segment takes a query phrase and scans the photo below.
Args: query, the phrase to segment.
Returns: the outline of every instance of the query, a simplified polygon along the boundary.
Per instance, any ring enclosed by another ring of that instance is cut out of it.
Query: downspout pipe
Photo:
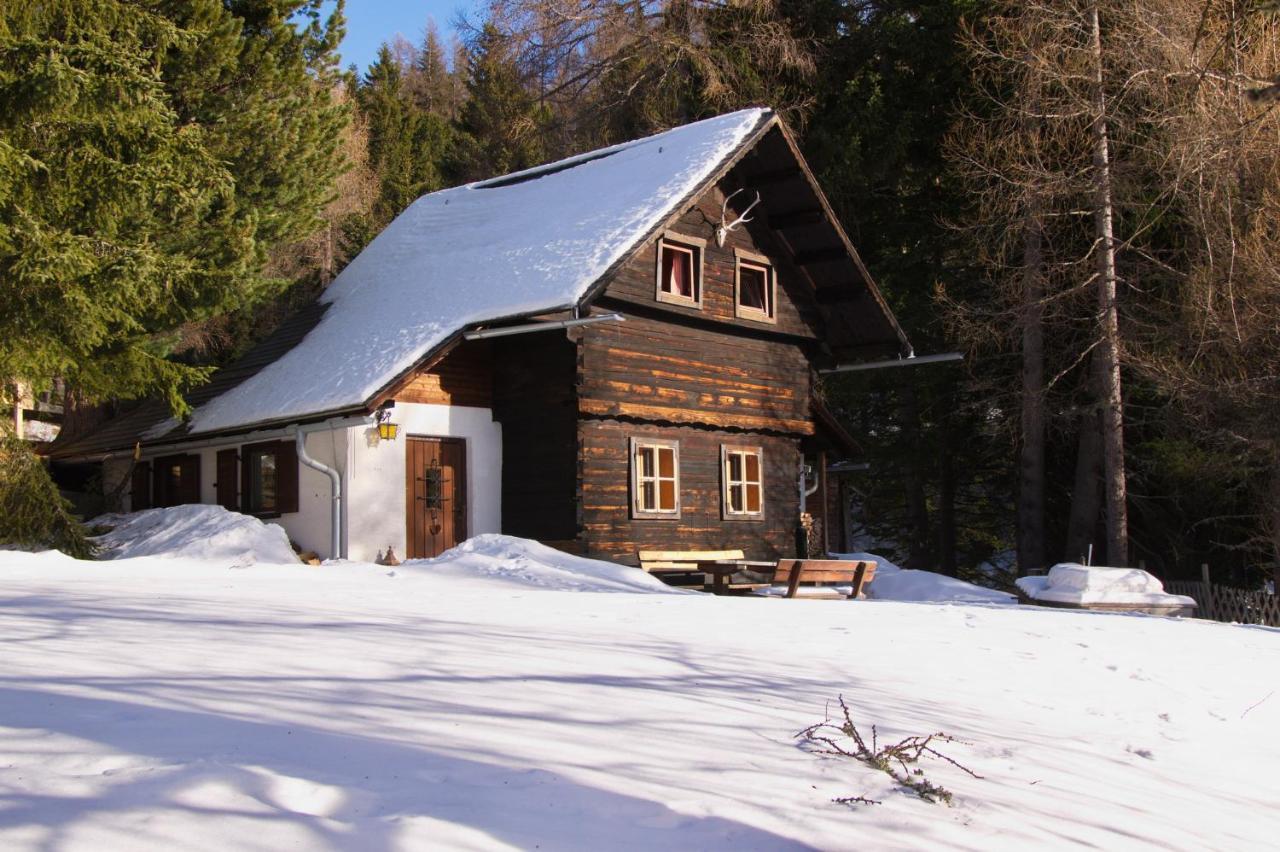
[[[315,459],[307,454],[305,443],[307,435],[317,432],[362,425],[372,425],[375,421],[370,417],[359,417],[298,426],[295,432],[295,443],[297,459],[304,465],[320,472],[329,478],[331,491],[331,558],[338,559],[346,556],[342,546],[343,540],[342,507],[344,496],[342,476],[337,470]]]
[[[799,478],[798,476],[800,512],[803,515],[807,509],[807,498],[815,493],[819,488],[821,483],[821,479],[816,479],[811,487],[807,485],[807,472],[806,465],[802,462],[799,468]]]
[[[807,498],[815,493],[820,488],[821,478],[815,478],[814,483],[811,487],[807,485],[807,468],[801,458],[798,473],[799,511],[795,533],[796,542],[796,557],[802,559],[807,558],[809,550],[808,532],[803,522],[803,517],[807,510]]]

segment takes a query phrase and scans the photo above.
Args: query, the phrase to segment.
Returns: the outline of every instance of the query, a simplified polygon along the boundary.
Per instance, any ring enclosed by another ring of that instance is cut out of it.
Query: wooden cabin
[[[215,503],[280,523],[299,546],[329,556],[369,559],[389,546],[409,558],[434,556],[475,534],[502,532],[592,556],[631,561],[637,548],[680,549],[740,548],[754,559],[794,555],[802,499],[819,518],[827,511],[826,464],[856,455],[856,444],[818,399],[816,377],[820,367],[908,355],[907,341],[779,118],[767,109],[733,113],[532,170],[423,196],[349,265],[316,304],[302,311],[191,397],[193,416],[179,424],[157,403],[146,403],[54,449],[55,458],[102,461],[105,482],[133,509],[187,502]]]

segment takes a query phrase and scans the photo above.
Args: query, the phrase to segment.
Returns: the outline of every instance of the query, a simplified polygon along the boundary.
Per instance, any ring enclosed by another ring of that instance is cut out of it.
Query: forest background
[[[420,39],[391,38],[367,69],[337,67],[344,7],[314,0],[56,0],[0,16],[0,296],[0,375],[9,387],[66,387],[71,430],[108,402],[164,393],[181,412],[183,393],[318,293],[401,210],[424,192],[515,170],[738,108],[769,104],[786,119],[859,250],[921,354],[963,349],[964,363],[828,375],[821,390],[863,445],[871,469],[853,482],[861,543],[889,551],[906,565],[964,575],[986,561],[1022,574],[1065,559],[1144,566],[1166,579],[1193,576],[1208,562],[1217,581],[1255,587],[1280,571],[1280,60],[1276,0],[1079,0],[888,2],[861,0],[496,0],[446,39],[426,20]]]

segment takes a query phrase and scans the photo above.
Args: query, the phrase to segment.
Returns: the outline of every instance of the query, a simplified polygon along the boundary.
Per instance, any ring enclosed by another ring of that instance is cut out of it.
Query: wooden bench
[[[740,548],[731,550],[681,551],[637,550],[639,565],[646,572],[661,576],[664,581],[674,585],[690,585],[707,586],[706,571],[710,563],[745,559],[744,553]],[[745,591],[768,587],[769,582],[723,582],[723,577],[716,590]]]
[[[833,589],[824,594],[820,592],[812,596],[843,597],[855,599],[863,596],[864,587],[874,578],[876,563],[872,561],[827,560],[810,559],[781,559],[778,564],[774,577],[774,583],[787,583],[786,598],[795,598],[801,582],[850,584],[851,590],[847,596],[841,595]]]

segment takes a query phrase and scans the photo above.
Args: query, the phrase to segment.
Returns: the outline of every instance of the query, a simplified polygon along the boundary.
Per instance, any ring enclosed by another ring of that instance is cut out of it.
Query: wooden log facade
[[[460,344],[438,362],[408,378],[394,394],[398,401],[488,407],[503,427],[502,530],[596,557],[633,562],[636,549],[741,549],[752,559],[794,556],[799,515],[798,473],[808,438],[814,435],[812,351],[822,342],[822,320],[813,290],[763,216],[728,233],[724,246],[716,245],[712,231],[722,212],[727,190],[718,186],[689,206],[659,239],[651,240],[614,271],[587,310],[620,312],[625,321],[600,323],[564,332],[540,332]],[[634,444],[651,439],[678,446],[679,515],[655,517],[636,512]],[[726,511],[725,451],[745,447],[760,453],[762,512],[737,518]],[[677,304],[658,299],[662,238],[697,247],[698,306]],[[743,317],[737,293],[739,263],[772,266],[769,316]]]
[[[666,231],[672,241],[684,237],[701,248],[700,307],[672,304],[656,299],[659,240],[645,245],[611,278],[596,305],[623,314],[625,322],[591,325],[578,332],[578,422],[580,541],[583,552],[604,558],[630,560],[638,547],[658,549],[742,548],[751,559],[793,556],[799,512],[798,481],[802,440],[816,431],[810,405],[814,379],[808,354],[821,336],[820,317],[809,285],[788,262],[788,255],[762,221],[730,231],[722,248],[713,239],[713,226],[720,219],[726,192],[717,186],[691,206]],[[679,518],[636,517],[631,440],[658,439],[678,444],[680,504]],[[737,447],[759,448],[763,464],[763,512],[752,518],[731,518],[725,511],[723,450]],[[767,260],[773,269],[772,321],[739,317],[736,283],[737,264],[742,257]]]

